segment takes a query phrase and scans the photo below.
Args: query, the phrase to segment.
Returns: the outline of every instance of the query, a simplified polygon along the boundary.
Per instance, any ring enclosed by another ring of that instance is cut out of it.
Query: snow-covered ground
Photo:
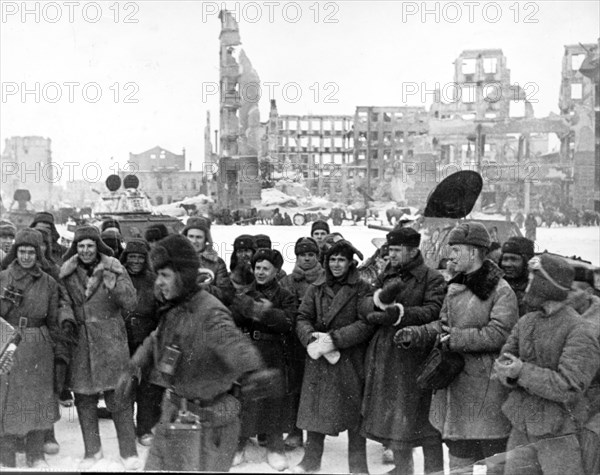
[[[239,234],[267,234],[271,236],[275,248],[281,251],[285,259],[284,269],[289,273],[293,268],[294,257],[293,248],[297,238],[310,234],[310,223],[303,227],[293,226],[274,227],[265,225],[249,226],[213,226],[212,232],[215,243],[221,255],[229,265],[233,241]],[[537,251],[545,250],[566,255],[578,255],[596,265],[600,265],[600,227],[538,228]],[[60,453],[54,456],[46,456],[51,470],[76,471],[84,451],[80,428],[74,408],[62,408],[62,418],[56,425],[56,434],[61,447]],[[346,452],[347,436],[343,434],[338,437],[327,437],[322,467],[322,473],[346,473],[348,469]],[[105,458],[94,467],[94,471],[122,471],[119,459],[117,442],[113,423],[109,420],[101,420],[100,428]],[[364,252],[366,258],[374,252],[375,248],[371,242],[373,238],[385,236],[385,232],[349,224],[338,227],[332,225],[331,230],[340,232]],[[247,446],[246,455],[247,461],[241,465],[232,468],[232,472],[276,473],[265,461],[265,449],[258,447],[254,441]],[[368,460],[371,473],[378,474],[388,472],[393,466],[382,464],[382,449],[380,444],[368,441]],[[302,448],[288,453],[291,466],[297,464],[302,458]],[[420,449],[415,449],[415,468],[418,473],[422,471],[422,454]],[[139,454],[144,461],[148,449],[138,445]],[[20,468],[25,467],[24,454],[18,458]]]

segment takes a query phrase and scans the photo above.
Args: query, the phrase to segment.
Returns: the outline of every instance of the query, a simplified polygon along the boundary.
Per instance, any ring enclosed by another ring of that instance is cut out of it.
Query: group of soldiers
[[[366,439],[378,441],[393,457],[393,474],[413,474],[413,448],[422,446],[425,473],[444,472],[443,444],[447,445],[452,473],[472,473],[475,463],[485,463],[488,474],[553,473],[597,473],[600,466],[596,426],[600,416],[600,298],[574,284],[574,271],[562,258],[549,254],[534,255],[534,242],[516,236],[499,245],[496,259],[490,259],[491,237],[483,223],[460,223],[449,233],[449,257],[441,271],[427,266],[419,249],[421,234],[410,227],[396,227],[386,235],[386,244],[374,254],[375,270],[357,266],[362,253],[339,233],[331,233],[327,221],[313,222],[309,235],[295,241],[296,262],[290,275],[282,270],[284,260],[267,235],[240,235],[235,239],[229,268],[214,249],[209,219],[191,217],[180,234],[170,234],[162,224],[149,227],[142,238],[122,240],[118,221],[76,228],[70,249],[61,249],[51,213],[39,213],[30,228],[17,232],[10,223],[1,222],[0,316],[23,335],[9,366],[1,370],[0,464],[15,468],[17,450],[23,445],[29,467],[46,467],[44,454],[60,450],[52,426],[59,419],[58,399],[72,391],[86,451],[79,469],[92,470],[103,457],[97,406],[102,396],[116,429],[121,459],[126,470],[141,469],[136,442],[150,447],[144,470],[224,471],[243,463],[250,438],[266,448],[266,462],[279,472],[314,473],[321,469],[326,437],[348,432],[348,473],[368,473]],[[433,350],[461,355],[463,367],[451,381],[436,391],[418,384],[425,363]],[[285,450],[304,447],[302,462],[291,468]]]

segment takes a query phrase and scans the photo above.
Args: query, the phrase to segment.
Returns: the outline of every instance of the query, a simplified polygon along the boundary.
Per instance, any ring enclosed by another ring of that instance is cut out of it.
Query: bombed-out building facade
[[[363,190],[376,199],[393,200],[405,205],[421,207],[434,185],[456,170],[470,169],[480,172],[484,179],[484,187],[478,207],[496,211],[539,210],[543,207],[589,209],[600,209],[598,158],[598,82],[580,71],[585,58],[597,56],[598,44],[565,46],[559,102],[560,113],[541,118],[534,117],[535,84],[518,84],[512,81],[508,60],[501,49],[464,50],[455,60],[453,75],[446,84],[433,89],[433,104],[429,107],[359,105],[346,115],[290,115],[279,109],[275,101],[271,100],[268,119],[261,123],[258,106],[259,77],[242,48],[237,22],[228,11],[221,14],[220,87],[220,134],[217,154],[210,146],[205,155],[206,162],[218,163],[218,197],[222,207],[245,207],[260,198],[260,187],[282,178],[302,182],[316,195],[328,194],[331,200],[351,202],[357,198],[356,189]],[[211,140],[209,125],[204,140]]]

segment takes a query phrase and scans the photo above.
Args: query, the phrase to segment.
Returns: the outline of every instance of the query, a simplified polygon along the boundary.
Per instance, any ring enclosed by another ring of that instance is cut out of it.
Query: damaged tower
[[[238,24],[230,11],[222,10],[219,16],[221,21],[220,46],[220,146],[218,199],[221,207],[230,209],[247,208],[256,200],[260,200],[261,183],[258,165],[258,155],[260,148],[260,138],[261,134],[259,109],[260,89],[260,80],[245,52],[240,47],[241,43]]]
[[[573,45],[565,45],[562,68],[562,78],[559,103],[561,115],[569,119],[571,126],[571,133],[563,142],[563,149],[573,163],[573,206],[578,209],[600,210],[600,155],[598,151],[600,129],[597,120],[597,112],[600,108],[598,77],[598,70],[599,44],[594,43]]]

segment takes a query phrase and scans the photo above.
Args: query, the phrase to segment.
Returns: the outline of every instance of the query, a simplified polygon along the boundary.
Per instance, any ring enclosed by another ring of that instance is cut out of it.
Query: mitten
[[[213,282],[215,277],[214,273],[211,269],[205,268],[199,268],[198,271],[197,283],[200,284],[205,284],[209,285]]]
[[[368,314],[366,318],[369,323],[379,325],[396,325],[400,323],[403,312],[403,308],[401,304],[395,304],[390,307],[386,308],[386,310],[382,312],[372,312]]]
[[[380,301],[385,305],[392,304],[395,300],[399,293],[404,289],[405,285],[400,278],[395,278],[386,283],[381,290],[379,297]]]
[[[104,270],[103,273],[103,280],[105,287],[109,290],[110,290],[114,289],[116,285],[117,275],[113,272],[108,270]]]
[[[413,346],[415,336],[416,333],[413,327],[406,327],[397,331],[393,339],[394,342],[398,347],[407,349]]]
[[[329,363],[333,365],[337,363],[341,357],[341,353],[337,350],[335,350],[330,352],[323,355],[323,356]]]

